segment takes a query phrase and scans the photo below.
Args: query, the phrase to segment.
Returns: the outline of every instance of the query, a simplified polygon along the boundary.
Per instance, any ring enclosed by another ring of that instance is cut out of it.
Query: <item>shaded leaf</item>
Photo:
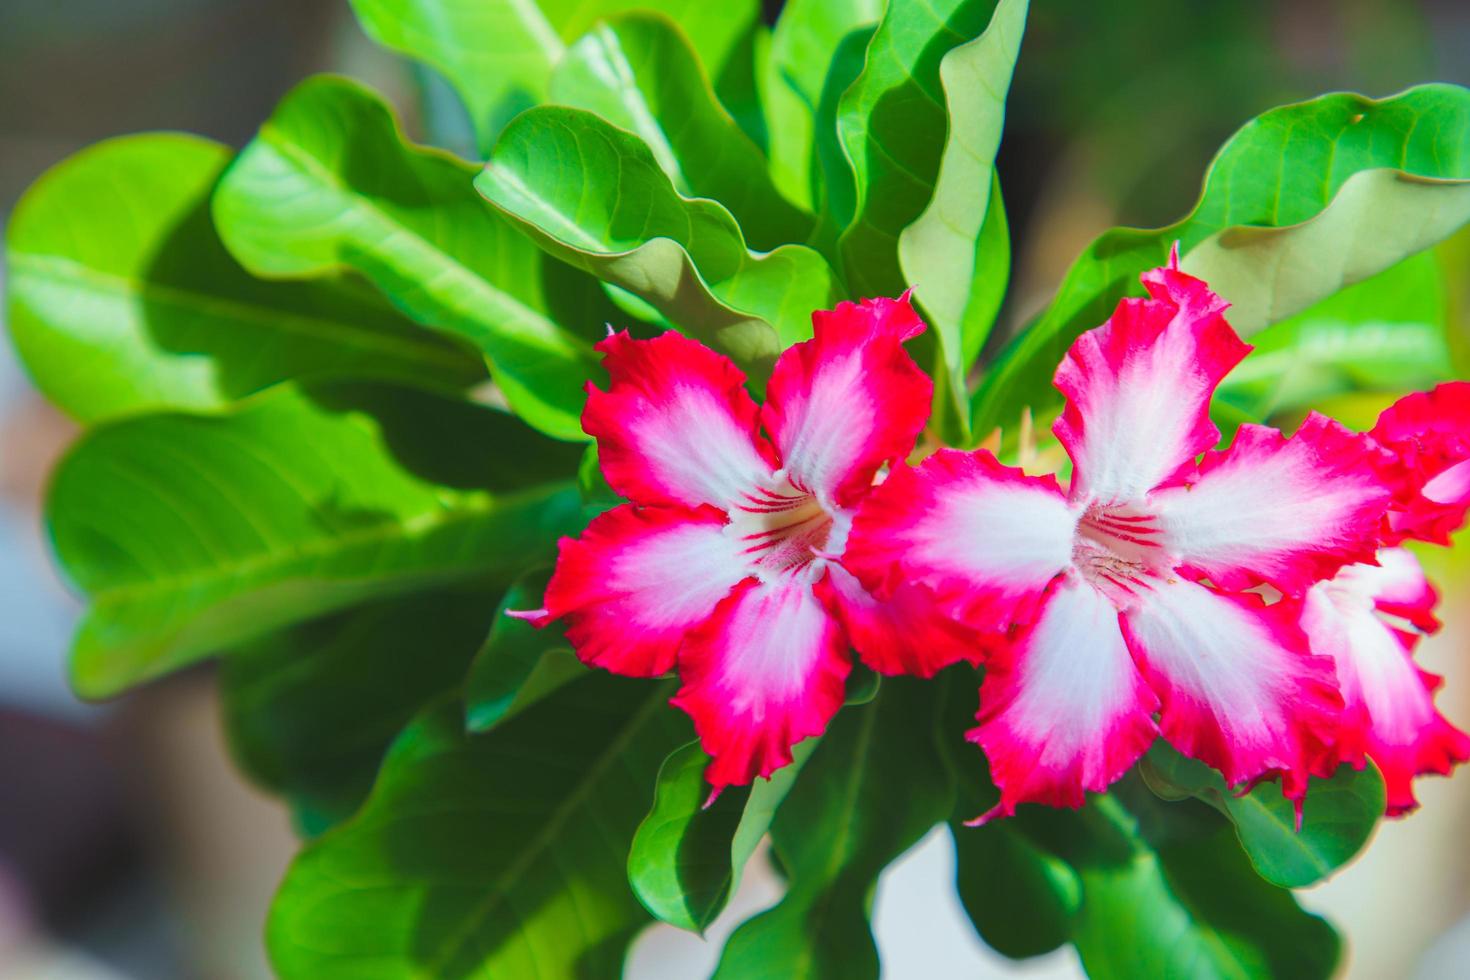
[[[472,189],[473,167],[444,153],[407,144],[390,110],[374,93],[347,79],[322,76],[306,81],[289,93],[225,176],[214,198],[214,216],[226,245],[253,274],[269,278],[313,278],[347,267],[363,274],[408,315],[423,324],[466,339],[486,354],[493,377],[513,409],[532,425],[559,438],[585,439],[579,424],[584,382],[598,370],[592,347],[612,313],[596,284],[572,268],[549,260],[515,229],[484,206]]]
[[[209,195],[232,154],[227,147],[202,139],[176,134],[146,134],[105,141],[70,158],[41,177],[16,206],[7,228],[7,320],[15,346],[36,384],[54,404],[85,423],[162,408],[214,409],[285,379],[328,376],[381,378],[464,386],[485,376],[480,358],[454,342],[416,327],[355,283],[333,279],[307,284],[271,284],[254,279],[223,249],[209,216]]]
[[[581,525],[579,496],[572,481],[579,449],[545,439],[506,414],[414,389],[391,385],[343,384],[277,388],[218,416],[154,415],[105,426],[84,436],[57,468],[47,504],[50,529],[60,564],[92,601],[75,640],[71,665],[73,685],[85,697],[102,697],[282,627],[369,599],[460,581],[509,580],[528,567],[550,560],[556,536]]]
[[[257,783],[289,800],[301,828],[312,836],[351,815],[367,795],[391,741],[424,705],[457,688],[495,613],[498,598],[492,589],[438,592],[381,600],[269,635],[233,652],[223,663],[219,675],[226,734],[235,760]]]
[[[1295,805],[1283,796],[1278,783],[1262,783],[1243,795],[1231,791],[1217,772],[1204,764],[1186,757],[1161,740],[1149,751],[1141,772],[1151,788],[1167,798],[1190,796],[1203,800],[1230,820],[1252,863],[1262,877],[1282,887],[1304,887],[1319,882],[1351,860],[1365,845],[1385,812],[1385,787],[1381,776],[1371,764],[1360,771],[1343,764],[1330,780],[1313,778],[1304,804],[1302,828],[1297,831]]]
[[[626,851],[647,804],[659,763],[690,735],[687,722],[666,704],[670,686],[590,673],[485,734],[466,735],[459,706],[449,703],[422,716],[396,742],[366,805],[354,818],[308,846],[294,862],[271,910],[266,934],[273,964],[284,980],[414,976],[450,980],[474,977],[617,977],[627,942],[649,918],[628,888],[625,872]]]
[[[679,196],[642,140],[581,109],[542,107],[521,114],[506,130],[492,158],[475,183],[485,198],[553,254],[639,296],[687,333],[722,350],[758,376],[766,372],[782,346],[811,336],[811,311],[827,307],[836,289],[830,269],[817,251],[791,244],[763,254],[751,253],[730,213],[716,202]]]
[[[1113,229],[1094,241],[1069,270],[1048,310],[1005,349],[974,396],[974,432],[983,433],[1012,420],[1025,404],[1042,411],[1059,401],[1049,381],[1065,350],[1080,333],[1103,322],[1122,296],[1139,293],[1138,273],[1166,262],[1171,244],[1178,239],[1186,256],[1208,237],[1240,227],[1282,228],[1306,222],[1324,211],[1355,173],[1393,167],[1406,175],[1462,181],[1470,178],[1470,89],[1438,84],[1417,87],[1390,99],[1374,100],[1351,94],[1335,94],[1269,111],[1246,125],[1224,145],[1207,173],[1201,198],[1192,212],[1175,224],[1157,230]],[[1344,269],[1347,256],[1329,241],[1325,253],[1313,257],[1312,268],[1293,272],[1312,280]],[[1442,184],[1438,194],[1405,194],[1404,200],[1431,210],[1462,195],[1459,184]],[[1422,209],[1395,216],[1406,228],[1434,221]],[[1407,255],[1378,255],[1375,268],[1356,268],[1356,276],[1370,275]],[[1425,190],[1425,182],[1399,178],[1394,185]],[[1342,245],[1359,239],[1355,229],[1343,229]],[[1297,311],[1279,303],[1273,313],[1284,316]],[[1237,288],[1233,302],[1254,302]],[[1431,240],[1409,244],[1416,249],[1432,244]]]
[[[520,577],[506,592],[466,678],[464,692],[466,727],[472,732],[484,731],[587,671],[574,656],[559,623],[539,630],[525,621],[506,615],[509,610],[529,610],[541,608],[550,569],[539,569]]]

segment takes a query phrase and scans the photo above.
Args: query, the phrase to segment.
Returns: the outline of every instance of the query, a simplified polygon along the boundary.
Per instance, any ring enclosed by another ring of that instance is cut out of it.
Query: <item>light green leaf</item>
[[[628,940],[649,918],[626,885],[625,858],[661,761],[689,736],[687,721],[666,704],[670,686],[590,673],[483,735],[466,735],[459,707],[450,703],[421,717],[395,744],[367,803],[356,817],[309,845],[293,864],[271,910],[267,935],[273,965],[283,980],[356,980],[363,977],[417,977],[447,980],[494,977],[618,977]]]
[[[898,242],[900,233],[919,216],[929,202],[939,173],[947,126],[944,91],[941,86],[940,64],[947,52],[981,35],[989,22],[995,0],[891,0],[870,44],[864,71],[842,97],[838,117],[839,136],[854,173],[857,210],[838,242],[848,289],[858,295],[896,295],[908,286],[899,267]],[[979,194],[988,194],[988,178],[979,185]]]
[[[818,741],[809,738],[793,748],[793,762],[752,786],[729,786],[707,807],[710,789],[703,776],[709,760],[696,740],[671,753],[660,769],[652,808],[638,828],[628,860],[628,879],[636,895],[654,916],[677,927],[700,933],[719,915],[730,895],[737,890],[743,869]]]
[[[948,130],[932,197],[923,211],[899,236],[898,251],[901,269],[938,340],[948,390],[965,438],[970,434],[966,376],[998,315],[1009,272],[1009,245],[994,162],[1000,144],[1005,115],[1005,101],[1020,48],[1028,10],[1028,0],[999,0],[988,28],[977,38],[950,50],[941,60],[939,72],[947,106]],[[997,215],[991,216],[990,201],[997,203]]]
[[[260,638],[233,652],[222,664],[219,676],[226,735],[235,761],[260,785],[287,798],[303,831],[313,836],[351,815],[367,795],[391,741],[424,705],[457,688],[495,613],[498,598],[492,589],[434,592],[376,601]]]
[[[890,677],[872,704],[846,708],[836,717],[776,815],[771,828],[772,846],[791,883],[782,902],[741,925],[726,944],[716,976],[720,980],[760,976],[854,980],[878,976],[878,959],[868,920],[870,891],[883,869],[949,814],[954,802],[954,786],[935,740],[933,723],[943,684]]]
[[[687,333],[724,351],[759,378],[767,371],[782,347],[810,336],[811,311],[828,307],[836,289],[831,271],[818,252],[792,244],[761,255],[749,250],[731,213],[716,202],[679,196],[643,141],[586,111],[561,107],[541,107],[522,114],[506,130],[491,160],[474,183],[488,200],[551,253],[639,296]]]
[[[719,103],[692,50],[676,26],[661,16],[640,13],[621,16],[600,24],[572,46],[551,79],[551,97],[557,103],[586,109],[642,138],[681,196],[710,198],[723,204],[738,222],[749,245],[762,250],[806,239],[813,220],[779,195],[768,174],[764,157]]]
[[[557,536],[580,527],[580,501],[573,481],[579,449],[541,437],[504,413],[398,385],[339,385],[276,388],[218,416],[154,415],[105,426],[85,436],[58,466],[47,502],[50,530],[61,566],[92,600],[71,654],[73,686],[85,697],[103,697],[279,628],[366,600],[462,581],[509,580],[530,566],[550,560]]]
[[[602,18],[637,8],[662,12],[681,24],[712,74],[719,72],[758,12],[757,0],[737,0],[720,6],[694,0],[480,0],[350,0],[366,32],[378,42],[435,67],[450,80],[468,107],[482,150],[487,154],[501,128],[519,111],[546,100],[549,77],[571,43]]]
[[[1335,94],[1273,110],[1248,123],[1224,145],[1208,172],[1201,198],[1191,214],[1159,230],[1115,229],[1098,238],[1071,267],[1050,307],[1000,356],[974,397],[974,430],[979,433],[1011,422],[1024,405],[1043,411],[1060,400],[1049,381],[1064,352],[1079,334],[1103,322],[1121,297],[1140,292],[1136,277],[1144,270],[1163,264],[1177,239],[1191,267],[1190,253],[1210,236],[1221,235],[1210,251],[1246,244],[1283,256],[1282,242],[1298,242],[1302,231],[1283,237],[1261,231],[1303,224],[1325,212],[1356,174],[1392,167],[1403,177],[1367,177],[1352,184],[1340,212],[1327,219],[1336,232],[1303,266],[1281,270],[1282,280],[1314,283],[1297,300],[1309,303],[1324,296],[1322,283],[1365,277],[1433,243],[1432,235],[1444,231],[1440,208],[1458,209],[1470,174],[1470,89],[1437,84],[1417,87],[1392,98],[1377,101],[1353,94]],[[1374,247],[1362,262],[1354,253],[1365,241],[1356,219],[1383,220],[1374,210],[1360,207],[1365,192],[1411,210],[1392,212],[1391,220],[1403,227],[1392,255]],[[1253,297],[1275,295],[1270,279],[1254,283],[1259,293],[1232,286],[1249,322],[1252,308],[1281,318],[1301,308],[1289,301],[1259,305]],[[1421,226],[1431,234],[1423,238],[1412,231]]]
[[[388,107],[374,94],[349,80],[323,76],[307,80],[290,93],[225,176],[214,198],[214,217],[227,246],[253,274],[269,278],[313,278],[345,268],[361,272],[407,314],[422,324],[469,340],[486,354],[493,376],[512,408],[532,425],[558,438],[584,439],[579,420],[585,381],[598,369],[592,346],[613,314],[596,284],[574,269],[548,259],[509,224],[485,207],[472,188],[473,167],[442,152],[408,145]]]
[[[1262,877],[1282,887],[1305,887],[1319,882],[1350,861],[1365,845],[1385,812],[1385,787],[1381,776],[1373,765],[1357,771],[1344,764],[1330,780],[1312,779],[1304,805],[1301,829],[1297,830],[1295,804],[1283,796],[1278,783],[1263,783],[1242,796],[1228,789],[1217,772],[1204,764],[1185,757],[1161,740],[1150,750],[1140,771],[1151,788],[1169,800],[1193,795],[1229,818],[1253,865]]]
[[[84,422],[167,408],[214,409],[280,381],[303,377],[371,377],[464,386],[484,376],[480,358],[459,344],[413,326],[356,283],[333,279],[311,284],[269,284],[253,279],[224,251],[208,215],[208,197],[232,152],[207,140],[175,134],[146,134],[105,141],[63,162],[39,179],[16,206],[7,228],[8,325],[17,351],[40,389],[60,408]]]
[[[1432,250],[1418,254],[1365,281],[1349,286],[1295,315],[1270,326],[1250,339],[1254,350],[1223,382],[1215,398],[1237,407],[1256,420],[1268,419],[1273,413],[1293,411],[1354,390],[1396,392],[1427,388],[1456,376],[1446,337],[1448,318],[1444,275]]]

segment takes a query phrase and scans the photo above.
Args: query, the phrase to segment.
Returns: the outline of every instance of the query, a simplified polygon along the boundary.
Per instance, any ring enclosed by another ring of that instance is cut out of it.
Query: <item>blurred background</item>
[[[54,573],[39,523],[45,474],[74,431],[30,390],[7,345],[0,344],[0,978],[251,978],[268,976],[259,934],[270,895],[295,847],[285,810],[241,781],[227,759],[208,667],[174,677],[113,705],[80,705],[65,686],[64,659],[78,606]],[[1045,302],[1069,262],[1092,237],[1113,224],[1166,224],[1190,208],[1212,151],[1242,122],[1272,106],[1343,88],[1381,96],[1427,80],[1470,83],[1470,4],[1462,0],[1127,0],[1034,0],[999,163],[1017,256],[1007,320],[1012,329]],[[100,138],[143,130],[186,130],[242,146],[285,90],[312,71],[339,71],[367,80],[397,102],[415,134],[457,146],[465,129],[457,107],[435,80],[368,43],[343,0],[0,0],[0,223],[26,187],[51,165]],[[1470,775],[1423,781],[1421,812],[1383,827],[1364,858],[1301,900],[1334,920],[1348,938],[1348,977],[1464,978],[1470,965]],[[944,833],[930,837],[884,876],[876,900],[876,928],[888,975],[899,977],[1080,976],[1070,951],[1015,965],[983,950],[951,894],[953,848]],[[1448,677],[1439,703],[1452,722],[1470,728],[1470,547],[1425,555],[1444,595],[1445,631],[1420,648],[1423,666]],[[651,929],[633,949],[629,976],[687,978],[706,974],[725,935],[745,916],[777,899],[778,885],[754,866],[707,943],[666,928]],[[1441,250],[1454,267],[1456,328],[1465,331],[1470,250],[1462,241]],[[1353,405],[1359,422],[1371,420],[1377,402]]]

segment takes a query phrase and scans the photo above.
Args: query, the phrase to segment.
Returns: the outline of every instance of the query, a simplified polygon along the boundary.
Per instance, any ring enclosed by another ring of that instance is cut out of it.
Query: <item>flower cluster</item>
[[[1435,628],[1434,594],[1404,540],[1444,542],[1470,510],[1470,385],[1458,383],[1402,399],[1365,435],[1313,412],[1290,437],[1268,426],[1242,425],[1226,450],[1208,411],[1217,384],[1249,351],[1224,318],[1226,304],[1202,282],[1179,271],[1176,257],[1142,277],[1148,297],[1123,300],[1106,323],[1077,339],[1054,379],[1067,403],[1053,430],[1071,462],[1068,486],[1003,465],[988,451],[939,450],[911,467],[907,462],[928,416],[932,385],[901,345],[925,328],[906,298],[869,300],[814,314],[814,337],[780,355],[758,408],[731,361],[673,332],[646,341],[615,333],[600,345],[610,378],[606,392],[591,386],[583,420],[610,486],[630,501],[597,517],[577,540],[565,539],[536,624],[560,620],[583,661],[625,675],[680,675],[674,703],[690,715],[711,762],[706,773],[715,793],[785,766],[797,741],[821,733],[841,704],[852,655],[877,672],[929,675],[960,660],[985,665],[977,727],[968,736],[984,750],[1001,800],[982,820],[1030,802],[1074,807],[1120,778],[1159,735],[1238,786],[1276,777],[1299,808],[1310,778],[1371,757],[1385,775],[1391,815],[1413,808],[1412,778],[1470,758],[1470,741],[1433,707],[1434,679],[1413,664],[1414,640]]]

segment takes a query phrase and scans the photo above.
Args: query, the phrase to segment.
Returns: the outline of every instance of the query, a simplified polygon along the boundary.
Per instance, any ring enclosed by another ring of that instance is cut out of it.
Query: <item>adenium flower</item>
[[[1427,392],[1417,392],[1404,397],[1382,413],[1371,435],[1392,454],[1403,475],[1388,516],[1385,538],[1388,544],[1411,538],[1448,546],[1450,532],[1464,524],[1470,505],[1470,382],[1450,382]]]
[[[1223,376],[1249,351],[1221,315],[1227,305],[1202,282],[1177,270],[1177,253],[1168,266],[1143,275],[1149,298],[1122,300],[1108,322],[1078,338],[1054,378],[1068,405],[1053,429],[1074,464],[1070,490],[1002,465],[988,452],[940,451],[913,469],[900,466],[867,498],[854,525],[846,563],[880,597],[909,581],[923,584],[943,609],[990,637],[978,726],[969,735],[987,754],[1001,802],[981,819],[1010,814],[1023,801],[1080,807],[1086,791],[1101,791],[1121,776],[1160,733],[1182,752],[1215,767],[1233,786],[1276,775],[1299,806],[1309,777],[1335,767],[1333,744],[1342,708],[1330,659],[1312,655],[1299,625],[1302,593],[1346,563],[1371,562],[1389,490],[1380,471],[1380,454],[1367,439],[1313,413],[1290,439],[1267,426],[1242,425],[1229,450],[1208,452],[1220,435],[1208,415],[1209,399]],[[1262,585],[1283,594],[1270,603],[1256,589]]]
[[[884,673],[925,673],[974,652],[963,630],[934,614],[917,590],[894,589],[886,603],[878,604],[840,564],[855,506],[867,495],[880,468],[910,452],[928,416],[933,384],[900,346],[925,328],[906,298],[847,303],[813,315],[814,338],[783,351],[772,370],[765,404],[759,409],[745,389],[745,377],[729,359],[674,331],[647,341],[616,333],[598,344],[611,380],[606,392],[589,385],[582,427],[597,439],[601,466],[610,487],[631,501],[596,517],[578,539],[563,539],[543,609],[525,615],[539,625],[564,617],[569,640],[583,661],[623,675],[658,676],[676,668],[683,684],[672,702],[690,715],[711,762],[706,774],[715,791],[765,775],[790,762],[794,743],[821,733],[842,702],[854,646],[867,666]]]

